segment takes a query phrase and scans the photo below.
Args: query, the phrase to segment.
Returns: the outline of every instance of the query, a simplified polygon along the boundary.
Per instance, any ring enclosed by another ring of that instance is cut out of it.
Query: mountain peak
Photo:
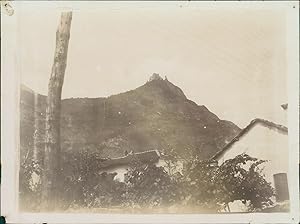
[[[161,76],[157,73],[154,73],[150,76],[149,81],[158,80],[163,80]]]
[[[181,99],[186,99],[186,97],[182,90],[178,87],[169,81],[166,76],[165,76],[164,80],[158,73],[153,73],[150,77],[146,84],[142,86],[139,88],[137,89],[147,89],[147,91],[154,92],[160,96],[163,96],[170,99],[176,99],[174,98]]]

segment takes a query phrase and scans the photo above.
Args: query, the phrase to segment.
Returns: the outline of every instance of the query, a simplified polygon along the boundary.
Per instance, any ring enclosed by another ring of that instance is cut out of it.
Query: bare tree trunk
[[[61,96],[64,77],[66,67],[68,46],[70,35],[70,31],[72,16],[72,12],[65,12],[61,14],[60,22],[56,34],[56,45],[54,61],[48,86],[48,92],[46,114],[45,152],[44,157],[44,170],[42,178],[43,189],[42,193],[42,197],[45,209],[52,210],[58,205],[59,193],[60,188],[59,187],[61,181],[60,179],[61,167],[60,160],[61,156],[60,147],[60,125],[61,103]]]

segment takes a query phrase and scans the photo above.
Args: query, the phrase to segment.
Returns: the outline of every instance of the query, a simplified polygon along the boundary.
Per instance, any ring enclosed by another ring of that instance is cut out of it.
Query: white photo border
[[[214,1],[198,2],[191,1],[185,2],[78,2],[73,1],[59,2],[54,2],[47,1],[43,2],[23,1],[10,3],[16,12],[22,9],[22,4],[31,4],[35,7],[47,8],[55,10],[71,9],[75,11],[87,9],[91,7],[96,9],[98,5],[104,6],[121,8],[125,10],[132,6],[139,7],[200,7],[208,9],[232,9],[236,10],[244,8],[263,9],[272,9],[276,8],[286,10],[287,16],[287,28],[286,37],[287,51],[288,97],[289,95],[288,106],[289,154],[291,172],[289,172],[290,188],[290,213],[256,213],[234,214],[195,214],[191,215],[181,214],[161,214],[149,215],[109,214],[62,213],[58,214],[54,213],[22,213],[18,212],[18,193],[19,147],[19,94],[20,75],[22,72],[19,65],[18,50],[18,25],[18,17],[15,15],[10,16],[1,11],[1,21],[5,20],[6,25],[1,28],[1,86],[1,164],[2,168],[1,195],[1,215],[5,217],[8,223],[251,223],[255,222],[264,223],[299,223],[299,3],[296,1],[289,1],[267,2],[263,1],[249,2],[238,1],[234,2],[218,2]]]

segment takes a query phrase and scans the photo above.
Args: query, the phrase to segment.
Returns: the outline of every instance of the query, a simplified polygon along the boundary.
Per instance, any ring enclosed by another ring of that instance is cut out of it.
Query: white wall
[[[110,169],[107,169],[100,172],[103,172],[112,173],[116,172],[117,174],[114,179],[115,180],[117,180],[121,182],[124,182],[125,175],[128,171],[129,166],[123,166],[119,167]]]
[[[266,176],[266,180],[272,183],[274,188],[273,174],[280,173],[288,173],[289,162],[288,141],[288,136],[289,135],[277,132],[275,129],[270,129],[264,126],[259,123],[257,123],[251,130],[239,139],[239,141],[235,142],[231,147],[218,161],[220,166],[225,160],[231,159],[240,154],[245,153],[255,158],[269,160],[268,162],[262,165],[262,167],[265,166],[264,172]]]
[[[124,182],[125,174],[128,172],[129,166],[124,165],[116,168],[107,169],[100,172],[106,172],[111,173],[116,172],[117,174],[114,179],[120,181],[120,182]],[[164,159],[159,159],[159,160],[156,164],[156,166],[160,167],[164,167],[164,168],[167,172],[169,171],[166,161],[162,160]],[[176,164],[176,168],[173,171],[174,173],[179,172],[181,173],[183,169],[183,163],[182,161],[178,161]]]

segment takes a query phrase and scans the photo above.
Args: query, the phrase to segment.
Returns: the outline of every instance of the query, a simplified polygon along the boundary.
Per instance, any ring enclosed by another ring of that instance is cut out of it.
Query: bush
[[[125,200],[126,204],[131,206],[136,205],[143,207],[151,207],[169,205],[175,202],[178,198],[178,190],[176,182],[172,180],[163,167],[158,167],[154,165],[140,165],[134,167],[130,169],[126,175],[125,179],[125,183],[127,188]]]
[[[41,203],[41,197],[42,187],[40,179],[38,178],[41,174],[41,164],[36,161],[35,160],[26,158],[25,160],[21,162],[20,166],[19,177],[19,187],[20,209],[24,210],[37,211],[39,210],[39,206]]]
[[[240,200],[245,204],[249,205],[249,211],[260,211],[272,205],[271,199],[274,195],[274,190],[271,186],[265,179],[259,166],[267,161],[257,159],[244,154],[238,156],[225,162],[220,167],[211,161],[202,161],[196,157],[186,161],[182,174],[173,169],[174,161],[170,161],[167,171],[162,167],[158,167],[152,164],[140,164],[137,160],[132,164],[125,176],[125,183],[114,180],[116,173],[111,173],[101,172],[101,162],[106,159],[101,158],[100,153],[85,149],[80,151],[75,151],[65,152],[62,157],[62,162],[63,166],[61,180],[63,196],[59,202],[64,210],[71,208],[107,208],[114,206],[121,208],[143,208],[166,207],[175,205],[197,208],[202,211],[217,212],[223,210],[231,201]],[[40,164],[31,160],[27,160],[21,164],[20,175],[20,191],[21,207],[34,211],[38,210],[41,203],[41,183],[39,182],[34,185],[32,181],[32,177],[33,173],[40,175],[42,171]]]
[[[216,197],[218,189],[218,186],[216,186],[216,175],[218,167],[212,165],[211,161],[202,161],[197,158],[193,159],[186,163],[186,168],[184,172],[184,178],[181,184],[181,188],[185,190],[185,204],[192,206],[197,206],[207,211],[215,212],[221,209],[221,204]]]
[[[254,158],[246,154],[241,154],[232,159],[225,161],[217,170],[215,180],[215,185],[220,186],[218,189],[218,195],[217,193],[218,200],[224,204],[227,204],[236,200],[240,200],[245,204],[249,201],[249,206],[248,211],[254,211],[261,210],[270,206],[274,204],[271,199],[274,195],[275,197],[275,192],[270,183],[265,180],[262,170],[259,166],[268,161]]]
[[[110,158],[101,158],[100,152],[89,150],[89,148],[85,148],[80,150],[65,152],[62,159],[63,161],[62,175],[63,189],[64,195],[62,204],[66,207],[79,205],[85,207],[91,207],[95,206],[99,204],[106,205],[103,199],[100,204],[99,200],[103,195],[104,189],[113,190],[113,185],[110,189],[105,186],[108,184],[112,185],[116,182],[113,181],[114,175],[100,172],[101,168],[101,162]],[[107,191],[107,195],[111,194]],[[110,201],[106,200],[107,204]]]

